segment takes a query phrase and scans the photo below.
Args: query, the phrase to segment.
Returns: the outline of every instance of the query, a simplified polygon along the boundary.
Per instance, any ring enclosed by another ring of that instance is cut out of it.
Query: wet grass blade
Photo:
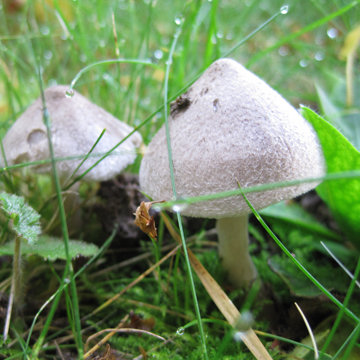
[[[191,265],[210,296],[218,308],[230,325],[236,328],[237,323],[241,317],[241,315],[236,307],[219,285],[215,280],[208,272],[189,248],[187,251]],[[271,357],[253,330],[251,329],[241,333],[241,338],[242,340],[255,357],[257,359],[271,360]],[[172,237],[180,244],[182,243],[182,238],[175,230],[168,218],[165,214],[161,213],[161,216]]]

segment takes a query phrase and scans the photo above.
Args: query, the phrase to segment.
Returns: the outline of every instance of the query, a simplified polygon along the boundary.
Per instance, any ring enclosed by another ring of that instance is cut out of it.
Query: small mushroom
[[[182,111],[175,112],[169,117],[170,134],[176,190],[179,197],[190,197],[217,193],[238,188],[238,182],[243,188],[264,184],[322,176],[326,170],[321,147],[315,132],[309,123],[282,97],[262,80],[232,59],[220,59],[212,64],[205,72],[189,89],[185,95],[189,105]],[[249,208],[241,195],[190,204],[180,212],[184,215],[195,217],[216,218],[219,241],[219,252],[225,269],[234,285],[241,286],[248,284],[257,277],[257,273],[248,252],[248,231],[247,231]],[[140,170],[140,183],[142,190],[156,200],[171,199],[173,195],[169,167],[165,130],[164,125],[151,141],[143,158]],[[318,184],[306,182],[298,185],[278,188],[261,192],[249,193],[247,197],[257,210],[279,201],[292,198],[306,192]]]
[[[50,121],[51,137],[55,159],[66,158],[70,159],[57,161],[57,168],[62,184],[66,182],[67,178],[73,174],[77,176],[90,167],[124,138],[133,131],[133,128],[119,120],[75,91],[72,97],[66,97],[68,87],[60,85],[45,89],[45,99]],[[43,106],[41,98],[38,98],[15,122],[8,131],[3,140],[4,151],[7,164],[10,165],[50,159],[50,153],[46,127],[43,120]],[[112,152],[85,175],[83,179],[89,181],[104,181],[113,178],[129,165],[135,161],[137,148],[143,143],[140,133],[135,132]],[[70,231],[77,231],[81,225],[81,214],[78,210],[80,201],[77,191],[78,184],[74,184],[65,197],[65,206],[69,215],[68,224]],[[49,172],[51,167],[50,163],[32,166],[37,172]],[[78,168],[79,164],[83,161],[83,157],[89,153],[105,128],[105,132],[85,162]],[[0,165],[4,166],[5,160],[0,155]]]
[[[134,129],[122,122],[106,111],[88,100],[76,91],[72,97],[66,97],[67,86],[58,85],[45,89],[45,98],[51,124],[51,135],[55,158],[80,157],[76,159],[57,161],[57,167],[62,177],[70,176],[74,172],[84,156],[88,153],[104,129],[106,130],[90,156],[80,168],[77,175],[91,166],[103,155],[118,143]],[[48,159],[50,158],[46,127],[43,121],[43,105],[40,97],[16,120],[3,139],[3,143],[6,160],[9,165]],[[135,132],[132,136],[125,141],[86,175],[83,179],[99,181],[108,180],[121,172],[125,167],[134,162],[136,155],[136,148],[141,145],[142,139],[139,133]],[[42,164],[36,166],[36,171],[47,172],[50,168],[50,164]],[[4,164],[3,158],[0,163]]]

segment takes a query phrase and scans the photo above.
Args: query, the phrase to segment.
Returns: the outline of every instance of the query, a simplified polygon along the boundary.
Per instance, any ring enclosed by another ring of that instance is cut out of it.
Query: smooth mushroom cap
[[[46,105],[49,113],[51,125],[51,134],[55,157],[59,158],[73,156],[83,156],[87,154],[95,143],[102,131],[107,130],[91,154],[99,156],[90,156],[81,167],[76,175],[78,175],[95,163],[100,157],[118,143],[134,129],[119,120],[75,91],[72,97],[66,97],[67,86],[57,85],[45,90]],[[9,165],[40,160],[49,159],[50,157],[46,128],[43,121],[42,104],[40,97],[19,117],[6,134],[3,140],[6,160]],[[122,144],[110,155],[101,162],[85,176],[86,180],[104,181],[111,178],[121,172],[125,167],[134,162],[136,155],[136,148],[140,146],[142,142],[141,135],[136,132]],[[70,176],[83,159],[61,161],[57,162],[58,170],[62,176]],[[44,172],[49,170],[50,164],[36,166],[36,170]],[[5,165],[3,160],[0,156],[1,164]]]
[[[243,188],[256,185],[322,176],[325,170],[323,155],[316,133],[311,126],[286,100],[263,81],[234,60],[228,59],[220,59],[212,64],[205,72],[172,107],[169,119],[170,133],[176,189],[179,197],[189,197],[217,193],[238,188],[237,180]],[[151,196],[154,200],[171,199],[173,195],[171,186],[165,130],[164,125],[152,140],[142,161],[140,171],[140,184],[143,191]],[[196,203],[182,210],[182,214],[197,217],[217,218],[238,216],[251,212],[240,195],[221,199]],[[257,193],[249,193],[248,198],[255,208],[260,209],[279,201],[297,196],[315,187],[316,183],[303,183],[299,185]]]

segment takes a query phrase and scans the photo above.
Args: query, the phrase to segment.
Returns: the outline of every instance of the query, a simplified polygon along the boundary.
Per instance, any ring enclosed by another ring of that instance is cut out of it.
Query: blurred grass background
[[[169,88],[172,96],[214,60],[221,56],[285,5],[283,1],[170,1],[108,1],[104,2],[63,0],[59,1],[9,1],[3,1],[0,14],[1,66],[1,117],[2,133],[39,93],[35,59],[41,64],[45,87],[55,84],[69,84],[79,70],[87,65],[100,60],[119,57],[127,59],[151,59],[160,66],[156,69],[135,65],[116,64],[99,66],[86,73],[75,88],[87,96],[93,101],[126,122],[136,126],[161,104],[165,62],[176,26],[175,19],[181,19],[184,23],[172,66]],[[232,53],[231,57],[244,64],[251,64],[250,69],[263,78],[296,106],[299,102],[314,105],[317,99],[314,85],[318,82],[330,91],[335,76],[344,79],[345,62],[338,57],[346,35],[355,25],[357,20],[356,11],[350,11],[262,55],[264,51],[288,36],[299,31],[347,5],[349,1],[288,1],[289,11],[286,15],[279,16],[264,29]],[[143,130],[147,141],[152,137],[153,130]],[[158,119],[155,129],[163,119]]]

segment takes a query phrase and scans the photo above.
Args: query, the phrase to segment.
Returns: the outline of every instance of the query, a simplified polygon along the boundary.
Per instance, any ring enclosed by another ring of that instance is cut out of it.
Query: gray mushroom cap
[[[262,80],[232,59],[220,59],[212,64],[184,95],[173,104],[169,119],[170,133],[176,189],[179,197],[190,197],[217,193],[238,188],[237,180],[243,188],[257,185],[322,176],[325,171],[323,155],[317,136],[311,125],[280,95]],[[140,171],[140,183],[142,190],[156,200],[170,200],[173,196],[171,184],[165,130],[164,125],[153,138],[142,161]],[[221,218],[238,216],[251,212],[240,195],[226,198],[196,203],[189,206],[182,210],[182,214],[195,217]],[[300,195],[315,187],[316,183],[303,183],[299,185],[248,194],[249,200],[257,210],[274,203]]]
[[[49,113],[51,125],[51,135],[55,156],[57,158],[77,156],[85,156],[95,143],[102,131],[106,129],[105,133],[93,151],[93,155],[88,158],[78,171],[78,175],[95,163],[101,156],[112,148],[134,129],[119,120],[75,91],[72,97],[66,97],[66,91],[68,87],[59,85],[51,87],[45,90],[46,105]],[[11,165],[26,162],[49,159],[50,156],[46,128],[43,121],[42,104],[40,97],[16,120],[3,139],[3,144],[7,163]],[[121,172],[125,167],[134,162],[136,155],[136,148],[141,145],[142,139],[139,133],[135,132],[110,155],[102,161],[84,177],[88,180],[103,181],[111,178]],[[61,176],[69,176],[83,159],[58,161],[57,166]],[[36,166],[36,170],[43,172],[50,170],[50,164]],[[1,156],[1,164],[4,165],[4,161]]]

